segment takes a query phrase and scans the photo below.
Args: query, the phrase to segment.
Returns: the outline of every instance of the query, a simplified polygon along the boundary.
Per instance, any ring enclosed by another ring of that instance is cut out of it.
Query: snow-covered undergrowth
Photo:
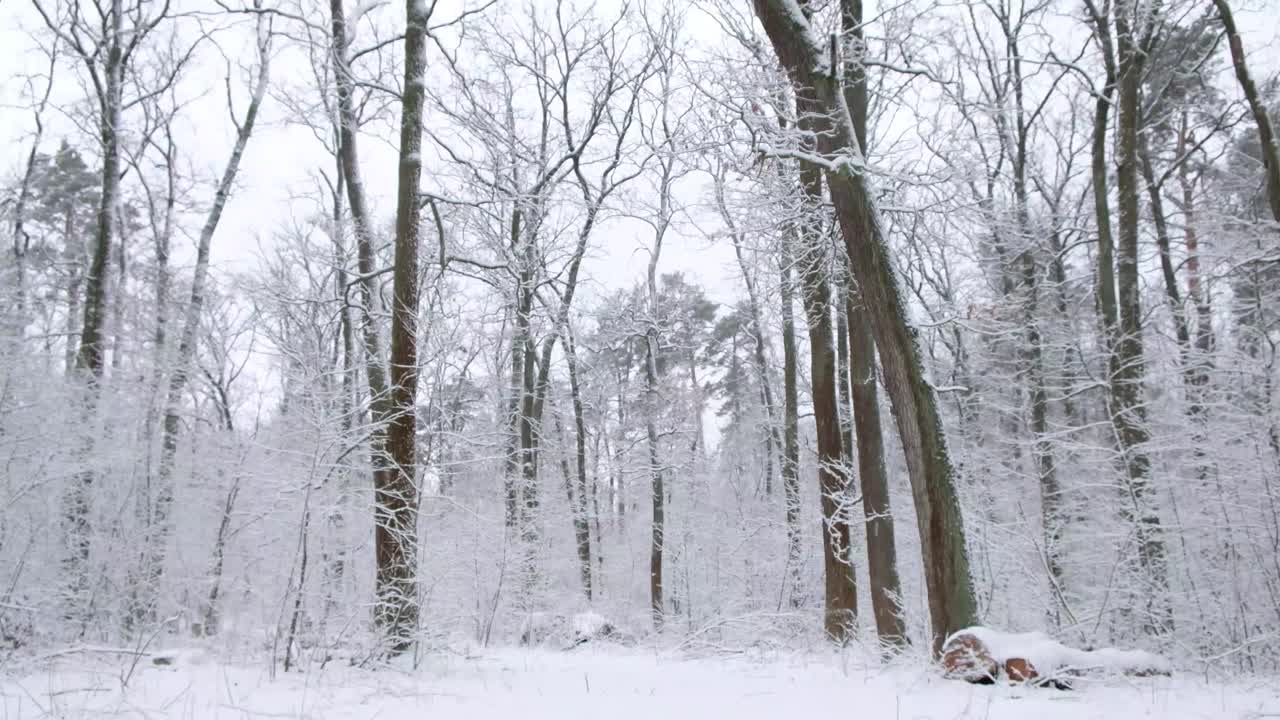
[[[0,680],[0,718],[147,718],[154,719],[281,718],[415,720],[513,718],[653,720],[672,718],[759,720],[825,717],[919,720],[963,718],[1061,720],[1150,718],[1212,720],[1259,720],[1280,715],[1280,685],[1259,679],[1220,680],[1191,675],[1086,681],[1070,692],[1008,685],[976,686],[941,678],[936,668],[905,660],[887,666],[855,655],[807,654],[692,658],[640,649],[584,647],[569,653],[544,650],[497,650],[431,655],[416,669],[361,670],[336,662],[304,672],[272,673],[264,665],[224,662],[202,652],[176,653],[172,665],[164,666],[96,653],[68,654],[27,667],[7,666]]]

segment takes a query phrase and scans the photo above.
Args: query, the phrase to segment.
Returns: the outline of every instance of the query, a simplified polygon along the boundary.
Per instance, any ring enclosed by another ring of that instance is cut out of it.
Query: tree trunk
[[[842,277],[841,281],[833,283],[833,297],[836,314],[835,330],[836,342],[837,390],[837,408],[839,417],[841,434],[842,462],[846,469],[846,473],[851,473],[856,461],[856,455],[853,437],[853,426],[852,409],[850,403],[850,366],[849,329],[846,303],[841,300],[849,293],[846,286],[850,281]]]
[[[648,268],[647,279],[649,314],[645,348],[644,367],[646,387],[645,423],[651,491],[652,515],[650,553],[650,600],[652,619],[656,630],[661,631],[665,616],[664,593],[665,478],[661,464],[657,420],[659,401],[657,356],[659,351],[658,314],[658,302],[656,270],[666,229],[666,222],[660,222]],[[661,200],[663,207],[661,217],[665,219],[668,196],[664,191]]]
[[[572,508],[574,515],[574,528],[584,594],[589,603],[593,598],[592,575],[592,557],[589,515],[587,508],[588,482],[586,467],[586,430],[585,415],[581,396],[577,363],[576,345],[571,328],[565,327],[565,349],[568,368],[575,432],[575,457],[577,488],[577,502]]]
[[[818,117],[818,151],[827,159],[823,166],[854,274],[867,307],[906,457],[917,514],[931,615],[934,653],[939,652],[946,635],[977,623],[977,610],[965,544],[964,525],[955,486],[957,477],[949,456],[933,389],[927,380],[915,333],[908,320],[908,308],[893,269],[890,251],[863,170],[863,156],[857,146],[853,124],[824,43],[818,40],[795,0],[754,0],[755,10],[799,94],[811,94],[824,114]]]
[[[377,605],[375,617],[394,654],[409,648],[418,627],[417,564],[416,409],[417,378],[418,262],[420,219],[418,194],[422,168],[421,147],[425,95],[427,7],[421,0],[406,0],[405,64],[400,135],[390,359],[392,414],[387,440],[391,470],[384,483],[375,488],[375,529]]]
[[[511,360],[507,404],[507,437],[504,467],[504,523],[509,533],[519,527],[519,481],[521,460],[519,431],[527,330],[529,309],[525,306],[532,302],[524,291],[525,273],[521,272],[517,279],[512,316]],[[511,238],[513,254],[519,248],[520,212],[518,206],[512,210]]]
[[[114,375],[122,366],[123,358],[125,299],[128,281],[128,245],[131,238],[122,207],[118,205],[113,214],[116,223],[119,240],[113,249],[115,264],[115,273],[114,292],[111,302],[110,326],[112,331],[112,337],[110,346],[111,370]]]
[[[368,211],[358,152],[358,136],[359,124],[353,101],[354,83],[348,61],[349,42],[343,0],[331,0],[331,37],[337,104],[337,127],[341,177],[339,183],[345,186],[356,244],[357,258],[357,282],[360,293],[360,335],[364,357],[364,369],[370,397],[370,455],[374,487],[386,486],[393,471],[387,449],[387,437],[393,409],[376,315],[379,307],[373,224]],[[345,304],[349,289],[344,283],[343,300]]]
[[[347,306],[347,295],[349,287],[348,252],[345,243],[343,198],[346,184],[342,166],[340,130],[335,131],[339,137],[336,164],[335,183],[332,189],[332,203],[331,234],[334,245],[336,297],[340,307],[341,395],[339,405],[341,416],[340,424],[344,437],[353,439],[356,422],[356,409],[355,388],[358,382],[358,372],[355,362],[355,337],[351,314]],[[339,473],[339,486],[331,508],[326,517],[329,538],[336,538],[336,547],[325,562],[326,598],[325,616],[326,620],[336,605],[334,594],[343,583],[348,563],[348,544],[345,536],[347,503],[351,485],[352,470],[345,468]]]
[[[123,6],[121,0],[111,0],[111,8],[107,21],[111,26],[107,33],[106,60],[104,64],[105,86],[101,110],[100,139],[103,154],[102,187],[96,219],[96,229],[91,264],[86,279],[84,309],[80,344],[76,362],[76,369],[89,372],[95,380],[103,375],[103,338],[106,304],[107,265],[113,243],[120,182],[120,139],[124,76],[124,35],[122,29]]]
[[[518,474],[517,483],[517,525],[519,532],[522,580],[525,592],[522,597],[526,600],[532,599],[537,577],[535,552],[539,537],[538,516],[537,433],[535,423],[536,365],[537,357],[532,331],[532,310],[535,282],[533,238],[527,235],[520,240],[523,248],[522,260],[524,264],[519,283],[519,305],[517,321],[517,335],[521,344],[518,413],[516,418]]]
[[[838,402],[837,361],[833,338],[830,286],[826,276],[830,261],[827,251],[828,245],[820,230],[820,219],[816,218],[823,199],[821,170],[811,163],[801,163],[800,179],[805,201],[798,238],[799,268],[810,347],[810,382],[817,443],[818,479],[821,506],[824,571],[824,630],[833,642],[844,645],[856,630],[857,616],[856,577],[852,563],[847,509],[849,481],[844,463]],[[805,118],[818,110],[810,103],[798,102],[799,129],[806,133],[818,131]]]
[[[783,485],[787,534],[787,568],[790,604],[791,608],[801,608],[804,602],[803,557],[800,492],[798,475],[799,463],[798,418],[798,357],[793,306],[793,285],[791,271],[792,257],[788,250],[788,240],[784,237],[781,241],[781,278],[780,282],[784,389],[783,426],[783,453],[780,471]]]
[[[209,636],[217,634],[219,622],[219,602],[224,564],[225,550],[233,510],[240,488],[241,477],[238,468],[235,477],[224,501],[218,530],[215,539],[210,575],[210,589],[204,605],[203,624],[203,634]]]
[[[777,410],[766,353],[767,341],[764,332],[760,299],[754,278],[751,272],[744,253],[742,238],[738,232],[732,216],[725,201],[723,178],[717,177],[715,188],[717,206],[724,221],[728,227],[736,258],[747,293],[750,326],[749,330],[753,339],[753,350],[752,359],[760,386],[768,426],[765,438],[765,466],[763,471],[766,496],[772,495],[774,457],[782,450],[783,442],[777,420]]]
[[[1040,321],[1040,264],[1038,260],[1038,243],[1030,217],[1027,181],[1029,130],[1024,107],[1024,83],[1017,30],[1006,25],[1011,81],[1014,102],[1012,118],[999,120],[1005,126],[1012,120],[1012,132],[1001,133],[1006,149],[1012,157],[1014,209],[1017,225],[1022,298],[1024,309],[1024,334],[1022,369],[1029,398],[1029,422],[1032,438],[1032,452],[1040,494],[1044,560],[1054,602],[1051,618],[1056,626],[1060,621],[1060,610],[1066,609],[1063,591],[1063,574],[1059,552],[1064,516],[1061,490],[1053,448],[1049,440],[1049,404],[1046,386],[1043,340]]]
[[[68,268],[70,275],[67,282],[67,312],[65,321],[64,370],[67,377],[72,377],[76,371],[76,362],[78,351],[76,339],[80,334],[82,316],[82,294],[81,290],[84,280],[85,269],[84,246],[73,223],[74,213],[69,202],[64,210],[63,233],[64,244],[63,259]]]
[[[875,366],[875,344],[865,306],[857,295],[854,279],[849,276],[844,292],[845,318],[849,337],[851,413],[857,445],[858,468],[866,534],[870,591],[878,638],[885,647],[901,647],[908,644],[905,624],[900,611],[901,589],[897,567],[895,533],[886,472]],[[860,58],[849,58],[845,72],[850,81],[844,85],[844,98],[849,110],[859,148],[866,157],[870,151],[867,135],[867,73]],[[854,38],[856,49],[865,53],[862,0],[841,0],[841,30]]]
[[[258,57],[260,62],[251,99],[243,120],[239,125],[235,144],[216,191],[213,203],[198,238],[196,263],[175,362],[169,378],[162,425],[161,450],[156,479],[156,498],[144,543],[144,564],[135,593],[135,603],[131,613],[135,621],[153,617],[155,598],[163,572],[170,532],[169,511],[173,501],[173,474],[181,422],[182,400],[196,352],[208,273],[211,243],[233,186],[246,147],[250,138],[268,84],[270,51],[269,38],[260,40]]]
[[[1208,458],[1208,399],[1206,395],[1210,371],[1213,366],[1214,335],[1212,321],[1212,311],[1208,294],[1202,286],[1200,263],[1199,236],[1196,229],[1197,219],[1194,189],[1187,162],[1182,162],[1177,170],[1181,192],[1186,259],[1187,293],[1195,309],[1196,323],[1190,378],[1188,412],[1193,420],[1193,428],[1196,433],[1193,437],[1194,452],[1197,462],[1197,478],[1208,479],[1212,463]],[[1178,140],[1178,157],[1184,157],[1188,144],[1193,141],[1189,134],[1187,112],[1183,110]]]
[[[1141,115],[1140,93],[1146,53],[1128,16],[1131,11],[1137,13],[1132,2],[1126,2],[1115,9],[1119,76],[1117,186],[1119,217],[1119,241],[1117,257],[1117,292],[1119,323],[1113,349],[1115,361],[1112,382],[1113,413],[1125,460],[1130,507],[1127,513],[1135,524],[1140,564],[1148,586],[1143,589],[1148,614],[1147,631],[1159,634],[1172,630],[1172,612],[1169,606],[1166,552],[1159,517],[1153,505],[1151,486],[1151,463],[1145,447],[1149,440],[1144,388],[1145,376],[1138,256],[1139,220],[1138,156]]]
[[[646,335],[645,362],[646,396],[646,419],[645,423],[651,491],[652,515],[650,553],[650,602],[652,618],[655,630],[661,631],[664,621],[664,594],[663,571],[665,520],[665,497],[664,476],[660,462],[660,454],[656,420],[656,406],[659,401],[657,368],[655,355],[658,343],[656,321],[651,319],[651,326]]]
[[[75,359],[75,369],[87,377],[86,400],[83,412],[87,427],[92,427],[104,371],[102,347],[106,300],[107,264],[113,242],[115,208],[119,197],[120,171],[120,141],[125,66],[122,0],[110,0],[110,8],[103,22],[102,88],[98,91],[99,133],[103,160],[101,190],[97,212],[92,259],[86,278],[79,346]],[[68,618],[84,622],[83,609],[87,606],[88,570],[91,542],[90,493],[97,476],[89,466],[93,463],[94,441],[90,433],[82,440],[81,459],[86,466],[75,478],[64,504],[64,523],[68,554],[64,558],[63,573],[67,588]],[[96,57],[81,57],[87,65],[97,62]],[[79,294],[73,289],[72,293],[78,299]],[[73,341],[68,334],[68,346]]]
[[[27,210],[26,206],[31,194],[31,186],[35,177],[36,163],[39,156],[39,147],[43,138],[44,128],[43,118],[52,90],[58,58],[56,51],[50,51],[49,56],[49,65],[45,90],[33,112],[35,128],[25,167],[13,208],[13,254],[16,278],[16,284],[12,322],[12,335],[19,339],[25,337],[27,322],[27,289],[26,266],[31,239],[25,229]]]
[[[857,445],[858,465],[866,532],[870,591],[878,638],[886,646],[906,646],[908,639],[899,604],[902,596],[897,566],[895,533],[885,464],[875,365],[875,346],[865,308],[853,292],[845,295],[850,338],[852,387],[852,412]]]
[[[1268,111],[1249,72],[1241,39],[1227,0],[1213,0],[1218,11],[1229,42],[1230,52],[1236,76],[1254,117],[1266,172],[1267,196],[1274,220],[1280,224],[1280,149]]]

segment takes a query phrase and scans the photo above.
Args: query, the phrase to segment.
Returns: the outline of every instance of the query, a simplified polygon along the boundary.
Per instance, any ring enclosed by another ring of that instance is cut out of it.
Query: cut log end
[[[1016,657],[1007,659],[1004,663],[1004,674],[1011,682],[1018,683],[1022,683],[1036,680],[1040,676],[1032,663],[1025,659]]]
[[[946,678],[959,679],[972,683],[992,683],[999,673],[999,666],[988,649],[979,639],[972,635],[960,634],[949,639],[943,649],[942,663]]]

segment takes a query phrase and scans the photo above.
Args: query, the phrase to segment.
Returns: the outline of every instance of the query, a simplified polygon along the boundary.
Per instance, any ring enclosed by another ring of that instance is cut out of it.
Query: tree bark
[[[1184,215],[1185,267],[1187,275],[1187,293],[1195,309],[1196,320],[1194,336],[1195,353],[1193,379],[1194,395],[1191,400],[1189,412],[1204,425],[1207,419],[1207,399],[1205,395],[1209,379],[1209,373],[1213,366],[1213,353],[1215,345],[1212,309],[1208,293],[1204,288],[1200,265],[1200,253],[1194,184],[1191,178],[1187,162],[1180,164],[1178,175],[1182,201],[1181,209]],[[1178,140],[1178,157],[1183,157],[1189,144],[1195,140],[1190,136],[1187,113],[1184,109]],[[1208,443],[1197,444],[1197,452],[1203,457]],[[1201,467],[1201,471],[1208,476],[1207,461]]]
[[[854,280],[850,275],[844,292],[845,316],[849,340],[852,422],[857,444],[858,469],[866,533],[870,591],[878,638],[885,647],[903,647],[909,642],[900,609],[901,589],[897,566],[895,534],[885,464],[875,365],[875,344],[865,306],[857,294]],[[844,96],[853,124],[855,137],[864,157],[869,155],[867,81],[865,68],[860,57],[847,59]],[[861,0],[841,0],[841,30],[854,40],[855,51],[864,52],[863,9]]]
[[[370,397],[370,456],[374,487],[386,486],[393,471],[387,452],[387,436],[393,410],[378,323],[379,302],[373,224],[368,208],[359,160],[358,145],[359,122],[354,105],[354,81],[348,59],[349,44],[343,0],[331,0],[331,48],[337,105],[337,127],[341,177],[339,182],[345,186],[357,251],[357,274],[356,283],[359,287],[360,338],[364,355],[364,369]],[[343,300],[345,305],[349,289],[344,285]]]
[[[825,156],[824,170],[854,275],[866,303],[906,457],[917,514],[930,608],[934,652],[939,652],[945,636],[977,622],[977,610],[965,545],[964,526],[955,486],[956,473],[950,459],[933,389],[927,379],[914,331],[908,320],[908,309],[892,266],[891,254],[864,173],[863,157],[857,145],[854,126],[837,80],[834,64],[794,0],[753,0],[756,12],[799,95],[811,93],[823,114],[818,117],[818,152]]]
[[[419,187],[422,169],[421,145],[424,117],[426,58],[425,51],[428,17],[428,5],[420,0],[406,0],[405,62],[400,132],[390,360],[390,388],[393,415],[388,430],[387,444],[391,470],[383,484],[375,487],[375,528],[377,606],[374,615],[394,654],[409,648],[418,627],[417,566],[418,489],[416,483],[416,429],[418,285],[418,250],[420,230]]]
[[[833,642],[844,645],[856,630],[857,618],[856,577],[852,563],[847,509],[849,479],[846,471],[838,400],[837,361],[831,314],[831,292],[827,277],[830,260],[818,217],[823,198],[821,169],[811,163],[801,162],[799,178],[805,202],[798,235],[798,262],[810,347],[810,382],[817,443],[817,475],[820,495],[824,569],[824,631]],[[806,134],[819,132],[809,119],[818,109],[798,96],[799,131]]]
[[[593,597],[592,570],[592,554],[589,515],[587,508],[588,482],[586,467],[586,423],[580,388],[575,338],[570,327],[565,328],[565,349],[568,368],[575,433],[575,444],[574,451],[577,483],[576,502],[573,506],[575,537],[580,565],[580,571],[584,594],[589,603]]]
[[[787,533],[787,566],[790,606],[795,609],[804,605],[803,558],[800,491],[798,474],[799,464],[798,420],[798,359],[793,303],[792,258],[788,249],[789,241],[785,236],[781,241],[781,280],[780,284],[782,331],[784,395],[783,406],[783,452],[780,470],[784,494],[784,504]]]
[[[1138,177],[1141,112],[1140,91],[1147,52],[1129,13],[1137,14],[1135,3],[1125,2],[1116,7],[1117,58],[1119,73],[1117,187],[1119,218],[1119,239],[1116,275],[1119,323],[1113,349],[1115,361],[1112,380],[1113,413],[1125,460],[1130,508],[1126,513],[1135,524],[1140,564],[1148,586],[1143,589],[1148,614],[1147,631],[1159,634],[1172,630],[1172,611],[1169,606],[1166,552],[1159,517],[1153,505],[1151,486],[1151,463],[1145,446],[1150,440],[1145,401],[1145,374],[1140,295],[1138,244],[1140,215]]]
[[[909,643],[899,605],[902,595],[897,565],[895,530],[885,465],[875,363],[875,345],[866,311],[861,300],[850,290],[845,297],[849,333],[852,410],[857,447],[858,469],[865,523],[870,591],[878,639],[888,647],[901,647]]]
[[[651,492],[652,514],[650,552],[650,599],[651,613],[655,629],[661,632],[665,617],[664,592],[665,506],[666,493],[657,428],[657,419],[660,396],[658,389],[659,374],[657,360],[659,349],[659,308],[656,275],[657,266],[667,226],[666,221],[669,216],[669,186],[668,167],[664,165],[663,189],[660,200],[661,208],[654,246],[647,269],[647,283],[649,315],[645,336],[644,370],[646,387],[645,424]]]
[[[839,417],[841,434],[842,462],[846,468],[846,473],[851,473],[856,461],[856,452],[854,447],[852,408],[850,402],[850,363],[849,332],[847,306],[843,299],[847,295],[849,280],[844,278],[833,283],[833,298],[836,315],[835,325],[837,381],[837,408]]]
[[[111,8],[106,21],[111,26],[107,34],[106,60],[103,65],[104,86],[100,101],[100,139],[103,155],[102,188],[97,215],[92,259],[86,280],[81,337],[76,363],[77,370],[88,371],[95,380],[102,378],[104,358],[102,343],[105,318],[107,267],[115,232],[115,211],[119,196],[120,172],[120,139],[124,76],[124,35],[122,27],[123,9],[121,0],[111,0]]]
[[[349,286],[348,251],[345,242],[343,200],[346,186],[341,149],[341,129],[335,129],[337,145],[335,182],[331,189],[332,201],[331,236],[334,244],[336,296],[340,309],[341,396],[339,404],[341,416],[340,424],[344,437],[352,438],[356,424],[356,387],[358,383],[358,372],[355,362],[355,335],[347,298]],[[326,518],[330,538],[336,538],[336,547],[325,562],[326,598],[325,616],[326,620],[336,604],[335,593],[341,586],[347,570],[349,549],[345,536],[347,503],[350,490],[352,473],[348,467],[339,472],[339,486],[334,503]]]

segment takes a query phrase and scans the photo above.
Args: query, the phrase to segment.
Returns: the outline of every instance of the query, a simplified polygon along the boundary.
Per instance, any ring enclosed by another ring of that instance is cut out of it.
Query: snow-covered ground
[[[23,718],[88,718],[213,719],[288,718],[390,720],[590,718],[610,720],[843,718],[913,720],[972,718],[1036,720],[1114,718],[1257,720],[1280,717],[1280,684],[1259,679],[1224,682],[1187,674],[1166,677],[1093,681],[1070,692],[1002,685],[974,686],[940,678],[936,669],[903,662],[886,667],[832,654],[694,658],[642,650],[580,648],[571,652],[508,650],[434,656],[415,670],[360,670],[332,662],[324,669],[271,675],[265,666],[221,663],[199,652],[181,654],[172,666],[135,665],[111,655],[76,653],[22,669],[8,664],[0,681],[0,720]]]

